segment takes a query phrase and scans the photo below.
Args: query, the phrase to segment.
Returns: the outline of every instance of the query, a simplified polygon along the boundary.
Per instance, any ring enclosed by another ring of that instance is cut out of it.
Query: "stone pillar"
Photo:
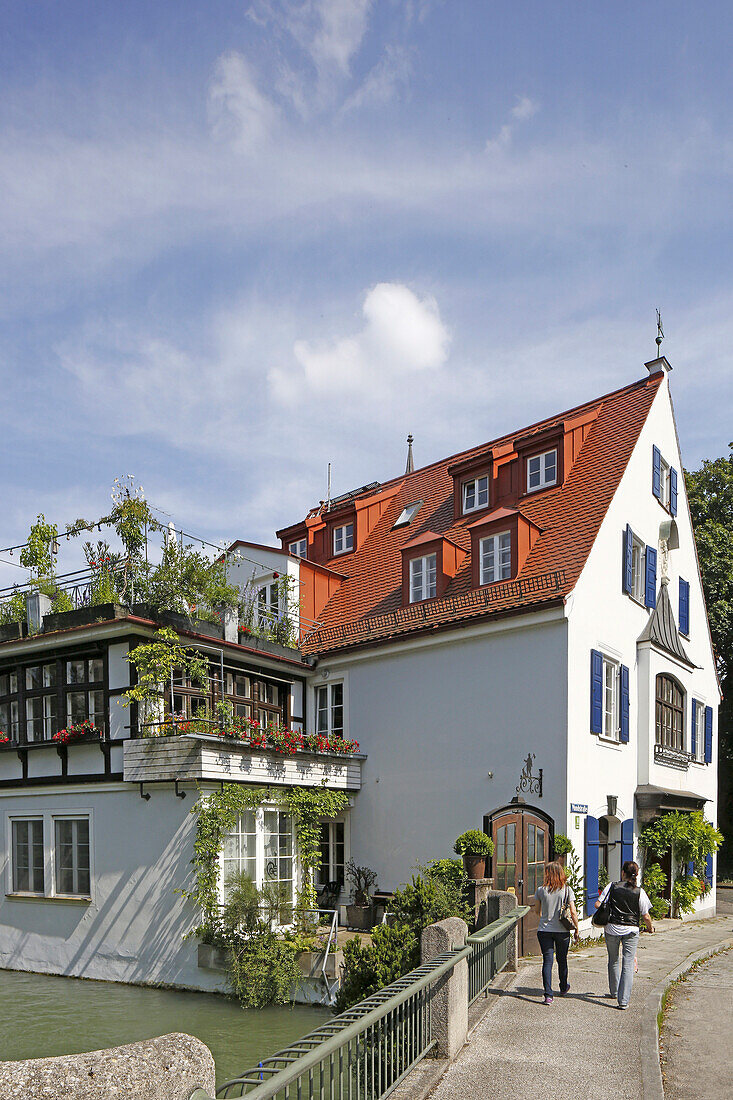
[[[437,1055],[453,1061],[466,1042],[468,1030],[468,965],[466,959],[461,959],[450,972],[432,986],[431,1013],[431,1034],[437,1041]],[[426,927],[422,934],[421,945],[421,959],[424,963],[446,952],[464,945],[468,929],[466,923],[458,917],[451,917]]]
[[[466,886],[466,893],[469,906],[473,909],[474,917],[472,931],[476,931],[483,927],[495,918],[488,915],[487,900],[493,882],[493,878],[481,878],[479,879],[468,879]]]
[[[485,923],[490,923],[508,914],[517,907],[517,899],[514,893],[495,890],[486,890],[486,910],[488,918]],[[513,932],[509,937],[507,943],[507,963],[506,970],[516,972],[517,968],[518,946],[518,930],[516,925]]]
[[[26,609],[26,616],[29,632],[33,634],[40,632],[42,628],[44,616],[50,614],[52,605],[51,599],[47,595],[37,590],[26,593],[25,597]]]

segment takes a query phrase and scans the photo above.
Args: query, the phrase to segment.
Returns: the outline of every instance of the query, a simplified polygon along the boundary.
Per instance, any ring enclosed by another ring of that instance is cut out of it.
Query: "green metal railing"
[[[378,1100],[389,1095],[417,1063],[434,1049],[437,1041],[432,1037],[430,1004],[437,983],[462,960],[467,958],[469,975],[469,1004],[476,1000],[507,962],[507,941],[521,918],[530,910],[523,905],[469,937],[465,946],[444,954],[424,964],[246,1072],[221,1086],[215,1095],[224,1098],[247,1096],[251,1100]],[[199,1089],[190,1100],[211,1100]]]

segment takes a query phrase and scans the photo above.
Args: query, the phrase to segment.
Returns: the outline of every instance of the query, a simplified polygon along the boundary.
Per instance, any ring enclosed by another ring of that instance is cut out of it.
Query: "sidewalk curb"
[[[647,996],[642,1012],[640,1046],[642,1089],[643,1100],[664,1100],[664,1092],[659,1051],[659,1033],[657,1020],[665,992],[674,981],[690,970],[696,962],[705,959],[721,950],[733,947],[733,938],[729,937],[698,951],[690,954],[661,980]]]

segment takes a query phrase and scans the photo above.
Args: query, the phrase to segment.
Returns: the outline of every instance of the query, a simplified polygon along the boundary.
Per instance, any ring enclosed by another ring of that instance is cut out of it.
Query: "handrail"
[[[217,1097],[246,1094],[242,1091],[235,1093],[229,1090],[254,1085],[254,1090],[246,1093],[248,1100],[269,1100],[307,1074],[311,1074],[327,1060],[369,1032],[373,1042],[375,1025],[448,973],[463,959],[469,959],[481,949],[498,940],[500,944],[529,910],[529,906],[518,906],[510,913],[467,937],[466,944],[428,961],[291,1045],[265,1059],[260,1065],[223,1084],[217,1091]],[[435,1044],[429,1038],[422,1050],[415,1053],[403,1075]]]

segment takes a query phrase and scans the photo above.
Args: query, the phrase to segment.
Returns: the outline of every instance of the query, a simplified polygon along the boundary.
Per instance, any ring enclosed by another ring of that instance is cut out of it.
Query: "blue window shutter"
[[[691,736],[690,740],[691,744],[691,753],[694,758],[697,753],[697,728],[696,721],[698,702],[693,698],[691,702]]]
[[[712,707],[705,707],[705,736],[704,757],[705,763],[712,763]]]
[[[705,875],[706,881],[712,888],[713,882],[713,856],[709,854],[706,857],[706,868]]]
[[[694,865],[694,861],[688,861],[686,865],[686,876],[690,877],[694,876],[695,870]]]
[[[629,595],[632,590],[632,559],[633,537],[632,529],[627,525],[624,533],[623,552],[623,591]]]
[[[678,476],[675,467],[670,467],[670,511],[673,517],[677,515],[677,506],[678,490],[677,486]]]
[[[656,608],[656,587],[657,565],[657,549],[647,545],[645,553],[645,606],[648,608]]]
[[[590,706],[590,728],[592,733],[601,734],[602,726],[603,678],[603,662],[602,655],[599,651],[591,650]]]
[[[621,665],[620,670],[620,741],[628,744],[629,740],[630,697],[629,692],[629,670],[627,666]]]
[[[653,448],[653,495],[659,500],[661,500],[661,454],[659,448],[655,445]]]
[[[633,819],[627,819],[622,822],[621,829],[621,865],[628,861],[633,860],[633,849],[634,845],[633,834]]]
[[[680,632],[686,636],[689,636],[689,597],[690,587],[689,582],[679,578],[679,626]]]
[[[599,895],[599,820],[593,817],[586,815],[585,824],[585,875],[586,897],[586,915],[591,915],[595,910],[595,903]]]

